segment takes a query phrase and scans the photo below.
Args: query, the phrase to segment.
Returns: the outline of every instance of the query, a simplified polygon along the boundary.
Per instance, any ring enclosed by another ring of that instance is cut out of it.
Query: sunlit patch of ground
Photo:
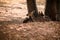
[[[27,9],[27,5],[25,4],[14,3],[16,4],[12,4],[8,5],[10,4],[5,4],[1,6],[0,7],[0,21],[13,21],[14,22],[16,21],[19,22],[17,21],[21,22],[27,17],[26,14],[28,13]],[[37,5],[38,9],[38,11],[42,11],[44,14],[44,5]]]
[[[6,6],[1,6],[0,9],[0,21],[9,21],[13,19],[13,20],[17,20],[26,18],[27,16],[26,17],[27,11],[26,5],[20,4],[13,4],[11,5],[6,5],[8,6],[4,5]]]

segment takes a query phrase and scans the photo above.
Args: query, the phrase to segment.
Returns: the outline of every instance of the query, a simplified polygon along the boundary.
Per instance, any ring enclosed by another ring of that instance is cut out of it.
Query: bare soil
[[[9,5],[9,4],[0,5],[0,40],[60,40],[60,22],[57,22],[53,21],[55,22],[51,21],[37,22],[35,22],[23,23],[24,19],[28,16],[26,16],[27,12],[27,5],[25,4],[21,4],[15,3],[17,4],[13,3]],[[43,11],[44,14],[44,5],[39,5],[37,6],[39,11]]]
[[[60,22],[55,22],[49,21],[51,22],[33,22],[29,23],[17,24],[18,23],[11,24],[7,23],[9,24],[0,24],[0,40],[60,40]]]

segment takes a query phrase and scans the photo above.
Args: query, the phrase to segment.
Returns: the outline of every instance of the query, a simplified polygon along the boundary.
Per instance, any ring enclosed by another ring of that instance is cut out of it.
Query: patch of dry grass
[[[59,23],[57,22],[30,22],[32,23],[28,23],[24,24],[26,23],[22,24],[10,24],[4,25],[0,25],[0,40],[60,40],[60,21]]]

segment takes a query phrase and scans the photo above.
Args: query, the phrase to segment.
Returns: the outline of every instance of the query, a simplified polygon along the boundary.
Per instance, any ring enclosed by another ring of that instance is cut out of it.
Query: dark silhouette
[[[57,21],[60,21],[60,0],[57,0]]]
[[[26,18],[23,22],[23,23],[32,22],[33,22],[33,20],[30,16],[29,18]]]
[[[53,21],[56,21],[60,20],[59,16],[60,18],[60,1],[58,0],[46,0],[46,4],[45,11],[45,16],[46,16]],[[38,15],[43,16],[44,16],[42,12],[41,11],[39,15],[38,12],[36,5],[36,0],[27,0],[27,4],[28,12],[27,16],[28,16],[30,17],[26,20],[23,21],[26,22],[30,20],[30,21],[34,21],[32,19],[33,16],[36,18],[40,16]]]
[[[49,17],[52,21],[56,21],[56,17],[57,11],[57,2],[56,4],[57,0],[46,0],[46,4],[45,15],[49,16]]]
[[[28,14],[31,14],[32,11],[34,15],[36,18],[38,15],[38,11],[36,5],[36,0],[27,0],[27,2]],[[34,11],[35,12],[33,12],[33,11]]]
[[[39,16],[44,16],[43,12],[41,12],[43,11],[39,12]]]
[[[34,21],[32,19],[33,15],[34,17],[38,17],[38,11],[36,5],[36,0],[27,0],[27,6],[28,12],[27,16],[29,16],[29,18],[27,18],[22,22],[25,23],[29,21]]]

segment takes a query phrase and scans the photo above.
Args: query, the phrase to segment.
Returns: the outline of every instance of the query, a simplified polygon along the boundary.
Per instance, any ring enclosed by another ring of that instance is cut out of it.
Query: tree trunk
[[[46,0],[46,5],[45,14],[49,17],[50,17],[51,20],[54,21],[56,20],[57,9],[56,5],[57,7],[56,2],[58,0]]]
[[[27,0],[27,4],[28,14],[26,14],[30,17],[28,18],[27,18],[22,22],[25,23],[26,23],[30,21],[31,22],[33,22],[33,18],[32,17],[36,18],[37,16],[38,18],[38,11],[36,5],[36,0]]]
[[[27,4],[28,12],[29,15],[32,14],[36,17],[38,16],[38,11],[36,5],[36,0],[27,0]]]
[[[57,0],[57,20],[60,21],[60,0]]]

